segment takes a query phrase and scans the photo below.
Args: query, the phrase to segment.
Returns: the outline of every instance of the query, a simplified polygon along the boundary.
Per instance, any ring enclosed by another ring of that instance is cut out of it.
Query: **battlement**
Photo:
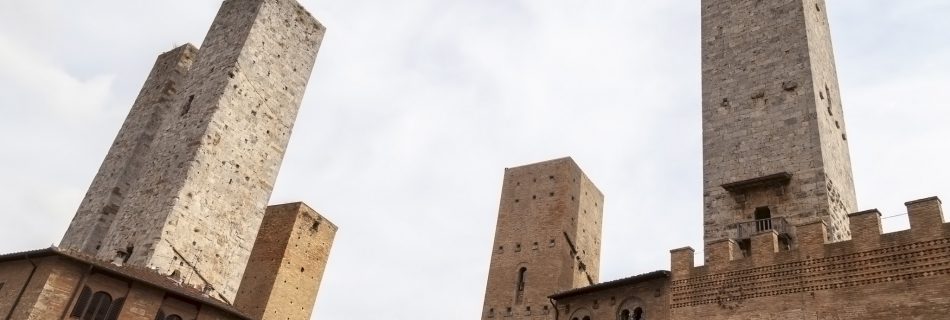
[[[768,230],[757,233],[752,236],[750,250],[745,253],[741,250],[738,242],[732,239],[726,239],[710,242],[705,244],[706,260],[703,266],[694,266],[694,250],[690,247],[671,250],[672,261],[671,266],[674,277],[687,277],[744,267],[756,267],[851,254],[879,249],[887,249],[909,244],[950,237],[950,224],[945,222],[940,199],[935,197],[906,202],[911,229],[883,234],[881,219],[882,213],[875,209],[848,214],[852,236],[851,240],[831,243],[827,242],[827,224],[821,220],[817,220],[796,226],[796,241],[789,250],[783,250],[776,231]]]
[[[742,295],[750,297],[760,297],[806,291],[818,291],[924,277],[950,273],[950,224],[944,222],[940,198],[933,197],[906,202],[911,229],[883,234],[881,224],[881,213],[875,209],[848,214],[852,236],[852,240],[830,243],[826,241],[828,228],[825,222],[818,220],[797,226],[795,243],[789,248],[782,248],[776,231],[768,230],[752,235],[748,249],[745,253],[734,239],[708,242],[705,247],[706,257],[705,266],[694,266],[694,249],[687,247],[670,251],[673,286],[673,307],[689,306],[717,302],[717,294],[712,291],[727,284],[744,289]],[[762,285],[763,279],[769,279],[769,285]]]

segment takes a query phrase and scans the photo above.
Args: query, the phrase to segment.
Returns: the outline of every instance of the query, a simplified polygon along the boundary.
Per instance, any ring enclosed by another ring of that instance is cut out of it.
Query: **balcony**
[[[764,231],[775,230],[778,234],[780,238],[790,239],[794,232],[794,228],[785,218],[768,218],[766,219],[762,219],[744,222],[736,224],[737,228],[737,239],[739,240],[750,239],[753,235]]]

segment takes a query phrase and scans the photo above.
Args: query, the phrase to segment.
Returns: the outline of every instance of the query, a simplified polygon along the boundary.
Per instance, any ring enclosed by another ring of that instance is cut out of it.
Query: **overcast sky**
[[[571,155],[605,194],[601,281],[669,267],[668,249],[685,246],[702,247],[699,1],[663,0],[303,0],[303,4],[328,28],[271,203],[304,201],[340,226],[313,317],[322,320],[367,319],[475,319],[480,315],[504,168]],[[221,1],[9,0],[0,2],[0,202],[4,205],[0,230],[0,253],[40,248],[58,243],[157,55],[187,41],[199,45]],[[880,208],[885,217],[905,213],[903,202],[935,195],[950,198],[950,105],[950,0],[830,0],[829,7],[860,209]],[[906,215],[884,220],[886,231],[907,228]]]

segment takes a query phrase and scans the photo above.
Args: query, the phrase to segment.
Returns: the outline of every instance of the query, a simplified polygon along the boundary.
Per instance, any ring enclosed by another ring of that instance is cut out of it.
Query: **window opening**
[[[769,207],[760,207],[755,209],[754,217],[756,221],[756,231],[760,232],[763,231],[772,230],[772,226],[771,213]]]
[[[107,315],[112,302],[112,297],[108,293],[100,291],[93,294],[92,299],[88,306],[86,308],[81,319],[84,320],[103,320]]]
[[[638,307],[634,309],[633,316],[632,320],[642,320],[643,318],[643,312],[642,308]]]
[[[516,289],[517,287],[516,298],[516,303],[521,303],[523,300],[525,288],[526,274],[527,268],[523,267],[519,269],[517,276]]]

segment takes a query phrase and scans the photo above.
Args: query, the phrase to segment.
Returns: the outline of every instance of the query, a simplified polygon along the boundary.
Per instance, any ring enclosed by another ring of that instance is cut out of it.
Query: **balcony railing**
[[[770,218],[737,223],[737,239],[750,239],[753,235],[764,231],[775,230],[778,234],[780,238],[791,238],[795,228],[784,218]]]

